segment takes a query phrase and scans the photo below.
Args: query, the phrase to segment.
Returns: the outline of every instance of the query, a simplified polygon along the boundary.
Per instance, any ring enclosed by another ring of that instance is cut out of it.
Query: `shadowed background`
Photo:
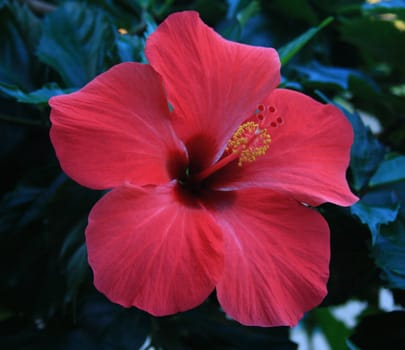
[[[24,1],[0,0],[0,190],[0,345],[1,349],[205,349],[320,349],[320,342],[325,349],[394,349],[405,340],[405,191],[405,100],[405,1],[283,0],[266,1],[220,0],[192,1],[152,0]],[[144,51],[145,39],[168,14],[185,8],[199,11],[203,20],[226,38],[253,45],[270,46],[278,49],[282,63],[282,86],[304,92],[320,101],[334,103],[343,110],[356,132],[348,177],[351,187],[362,200],[348,209],[325,204],[320,209],[330,225],[332,237],[332,255],[329,293],[322,306],[308,313],[295,329],[244,327],[228,319],[220,309],[214,293],[201,307],[175,316],[156,318],[134,308],[125,309],[111,303],[94,289],[83,237],[88,213],[102,193],[81,187],[62,173],[49,140],[49,109],[47,102],[51,96],[76,90],[113,65],[125,61],[145,62]]]

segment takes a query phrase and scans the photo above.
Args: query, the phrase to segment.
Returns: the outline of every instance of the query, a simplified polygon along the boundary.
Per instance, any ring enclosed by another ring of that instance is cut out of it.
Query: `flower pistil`
[[[252,121],[248,121],[239,126],[237,130],[229,141],[225,150],[225,152],[239,155],[239,160],[238,165],[241,166],[246,162],[253,162],[257,157],[262,156],[268,151],[271,140],[272,139],[265,128],[260,128],[258,124]]]
[[[233,161],[238,159],[238,165],[241,166],[245,163],[255,161],[257,157],[262,156],[266,153],[269,148],[271,138],[266,129],[261,127],[258,123],[251,121],[247,121],[239,126],[239,127],[228,142],[223,157],[217,162],[200,172],[192,176],[192,180],[197,182],[201,181]]]

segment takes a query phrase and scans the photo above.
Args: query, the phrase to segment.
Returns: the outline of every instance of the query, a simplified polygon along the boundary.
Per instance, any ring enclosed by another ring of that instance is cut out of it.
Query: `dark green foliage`
[[[301,324],[310,336],[320,329],[333,350],[347,346],[351,349],[396,349],[395,344],[404,344],[405,312],[383,312],[377,303],[379,288],[384,287],[394,290],[396,301],[404,306],[405,276],[405,64],[405,2],[398,0],[369,4],[362,1],[336,0],[330,2],[293,0],[279,1],[211,0],[207,1],[155,0],[119,0],[57,1],[43,2],[44,7],[36,7],[33,1],[1,0],[0,5],[0,190],[0,349],[139,349],[144,343],[159,349],[261,349],[292,350],[298,348],[289,338],[289,330],[285,328],[268,329],[242,326],[228,319],[220,309],[214,293],[202,306],[172,317],[156,318],[134,308],[125,309],[108,301],[95,290],[87,257],[84,235],[88,213],[102,193],[78,186],[62,173],[49,140],[49,97],[74,91],[113,65],[125,61],[147,62],[144,53],[145,39],[170,12],[187,9],[197,9],[204,20],[227,38],[251,44],[278,47],[282,63],[283,86],[300,90],[321,100],[334,103],[340,107],[352,124],[355,136],[347,179],[361,201],[349,209],[324,204],[320,209],[330,225],[332,246],[331,275],[328,287],[329,293],[322,307],[309,313]],[[353,330],[336,318],[330,308],[352,299],[368,302],[368,308]],[[369,117],[380,127],[373,131],[363,123]]]
[[[288,329],[285,327],[273,328],[245,327],[233,321],[227,320],[222,312],[218,312],[218,306],[216,302],[213,302],[214,296],[201,306],[197,308],[174,317],[167,317],[160,320],[156,325],[155,331],[152,342],[155,348],[162,348],[173,350],[194,349],[199,350],[212,349],[216,350],[239,349],[247,349],[253,346],[257,349],[262,350],[268,349],[281,350],[293,350],[297,349],[296,345],[288,340]],[[173,334],[178,334],[180,337],[173,337]],[[186,323],[188,328],[183,328]]]
[[[401,349],[401,348],[405,342],[405,311],[395,311],[389,313],[373,315],[365,317],[363,321],[356,329],[354,334],[350,338],[350,342],[352,345],[351,349],[358,349],[377,350],[385,348],[390,349]]]
[[[43,24],[43,34],[37,49],[37,55],[42,62],[47,64],[57,71],[61,76],[66,86],[80,87],[107,68],[106,61],[113,45],[114,33],[113,28],[106,14],[98,9],[89,8],[82,3],[68,2],[59,7],[46,18]]]
[[[319,26],[310,29],[295,39],[291,41],[286,45],[278,49],[280,57],[281,64],[284,65],[288,63],[297,53],[304,46],[308,43],[310,39],[316,35],[319,31],[330,23],[334,19],[331,17],[326,18]]]
[[[41,33],[41,21],[25,6],[19,6],[12,2],[5,1],[0,6],[0,81],[5,83],[18,85],[21,89],[32,89],[35,85],[34,70],[38,64],[35,61],[35,49],[38,43]]]
[[[52,83],[46,84],[41,88],[37,90],[32,91],[28,93],[24,92],[14,85],[10,85],[2,82],[0,82],[0,91],[1,91],[8,96],[15,98],[18,102],[32,104],[47,104],[50,97],[61,94],[68,93],[74,91],[74,89],[61,89],[56,83]]]
[[[365,187],[373,174],[384,157],[385,149],[383,145],[372,135],[370,130],[365,127],[358,114],[345,112],[351,122],[355,133],[355,138],[351,153],[351,172],[354,188],[359,191]]]

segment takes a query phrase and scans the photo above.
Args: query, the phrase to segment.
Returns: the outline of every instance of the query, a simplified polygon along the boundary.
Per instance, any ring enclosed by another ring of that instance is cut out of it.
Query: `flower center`
[[[194,182],[199,182],[205,179],[212,174],[225,166],[231,162],[238,159],[238,165],[241,166],[246,163],[255,161],[257,157],[263,156],[269,148],[271,138],[266,129],[260,127],[258,123],[252,121],[248,121],[240,125],[239,127],[228,142],[223,157],[216,163],[196,174],[191,175],[191,180]]]
[[[266,129],[261,129],[258,124],[252,121],[249,121],[242,124],[237,130],[229,141],[225,150],[225,153],[233,154],[237,154],[239,157],[238,165],[241,166],[246,162],[253,162],[258,157],[264,155],[269,148],[271,138]]]

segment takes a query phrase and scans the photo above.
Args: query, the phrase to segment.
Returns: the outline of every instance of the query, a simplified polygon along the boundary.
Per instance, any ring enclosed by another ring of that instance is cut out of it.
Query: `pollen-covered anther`
[[[270,136],[265,128],[261,129],[258,124],[252,121],[249,121],[241,125],[233,135],[226,147],[226,152],[235,154],[239,154],[238,166],[242,166],[243,163],[255,161],[257,157],[263,156],[269,148],[271,140]]]

